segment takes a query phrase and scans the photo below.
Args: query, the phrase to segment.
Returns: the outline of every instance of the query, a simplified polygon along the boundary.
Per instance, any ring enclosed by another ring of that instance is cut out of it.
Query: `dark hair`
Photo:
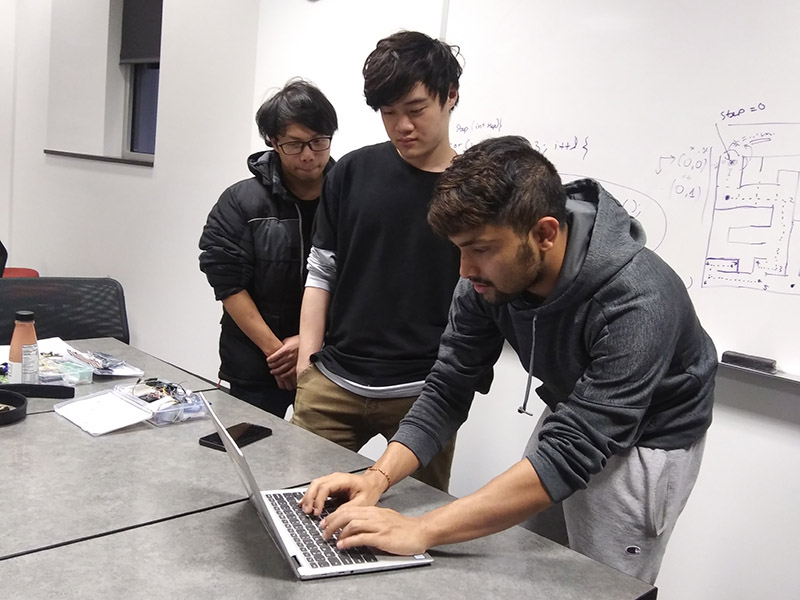
[[[566,193],[555,167],[540,153],[533,149],[525,138],[517,136],[506,136],[486,140],[468,149],[463,155],[456,157],[439,179],[429,206],[428,221],[436,234],[447,237],[486,225],[508,226],[519,235],[526,235],[543,216],[552,216],[558,220],[562,228],[566,225]]]
[[[263,103],[256,113],[255,120],[260,134],[268,146],[272,146],[269,138],[276,138],[284,134],[289,126],[293,123],[299,124],[320,134],[332,136],[338,127],[338,122],[336,112],[333,106],[324,94],[314,85],[301,79],[292,79],[280,90]]]
[[[367,58],[362,71],[364,78],[364,94],[368,105],[374,110],[393,104],[410,92],[417,83],[423,83],[429,93],[439,100],[441,107],[446,103],[451,86],[457,90],[462,69],[457,59],[459,49],[419,32],[401,31],[381,40]]]

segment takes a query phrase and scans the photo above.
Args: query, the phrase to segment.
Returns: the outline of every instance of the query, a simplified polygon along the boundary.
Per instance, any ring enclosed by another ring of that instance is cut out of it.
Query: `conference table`
[[[208,417],[157,427],[145,422],[94,438],[52,410],[53,400],[30,398],[27,418],[0,428],[0,597],[5,598],[247,598],[407,598],[519,597],[537,599],[655,599],[657,589],[519,527],[473,541],[434,548],[432,566],[298,582],[260,522],[226,453],[198,445],[198,438],[215,430]],[[242,449],[262,489],[293,487],[333,471],[363,471],[372,461],[236,399],[206,380],[113,339],[70,341],[77,349],[109,352],[144,370],[146,376],[180,383],[187,389],[204,393],[225,425],[246,421],[269,426],[274,434]],[[388,490],[380,504],[410,515],[422,514],[453,499],[449,495],[409,478]],[[94,383],[75,387],[79,396],[136,380],[95,378]]]

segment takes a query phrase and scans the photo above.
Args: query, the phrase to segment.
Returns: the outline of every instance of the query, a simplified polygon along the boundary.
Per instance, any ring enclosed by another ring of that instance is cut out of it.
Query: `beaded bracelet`
[[[389,489],[390,488],[392,484],[391,479],[386,472],[379,468],[374,466],[372,466],[366,469],[369,471],[375,471],[380,473],[386,478],[388,485],[387,489]]]

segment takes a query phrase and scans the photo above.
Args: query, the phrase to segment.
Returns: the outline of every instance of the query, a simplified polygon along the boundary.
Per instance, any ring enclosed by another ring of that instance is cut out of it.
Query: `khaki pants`
[[[380,434],[388,441],[396,432],[400,422],[417,398],[370,398],[351,393],[329,380],[312,364],[298,378],[292,423],[353,451],[357,452],[374,436]],[[417,470],[412,476],[421,481],[446,492],[448,488],[455,443],[455,436],[425,468]]]

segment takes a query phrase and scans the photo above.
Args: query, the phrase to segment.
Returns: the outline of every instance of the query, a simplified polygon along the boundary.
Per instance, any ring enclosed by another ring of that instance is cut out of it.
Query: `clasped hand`
[[[422,518],[404,516],[392,510],[375,506],[383,490],[381,486],[382,476],[335,473],[313,481],[300,502],[301,509],[308,514],[320,515],[326,500],[330,496],[345,496],[349,499],[321,522],[324,540],[337,534],[337,548],[344,549],[360,546],[371,546],[390,553],[405,555],[422,553],[428,549]]]
[[[296,382],[295,367],[297,360],[297,355],[299,344],[299,336],[292,336],[282,340],[282,347],[266,358],[270,372],[275,378],[280,389],[290,390],[296,388]]]

